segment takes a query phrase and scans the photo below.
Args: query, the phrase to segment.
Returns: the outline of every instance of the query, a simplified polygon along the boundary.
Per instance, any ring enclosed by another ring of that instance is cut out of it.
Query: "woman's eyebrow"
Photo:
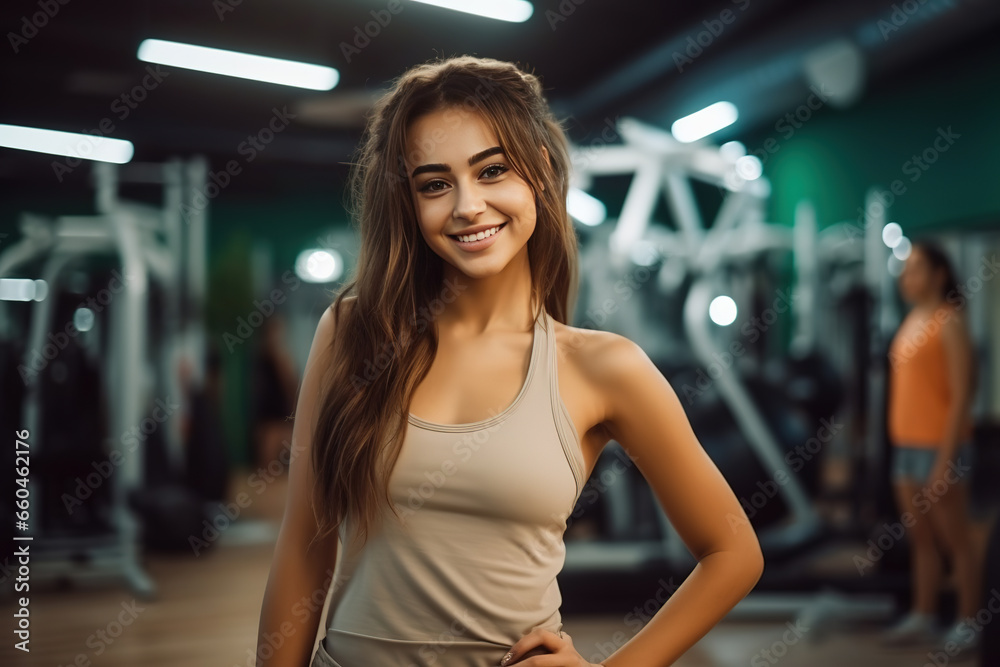
[[[451,169],[449,165],[442,163],[433,163],[419,166],[414,169],[411,175],[412,178],[419,174],[427,172],[450,172]],[[497,145],[479,152],[469,158],[468,163],[470,167],[486,158],[499,153],[503,153],[503,149]]]

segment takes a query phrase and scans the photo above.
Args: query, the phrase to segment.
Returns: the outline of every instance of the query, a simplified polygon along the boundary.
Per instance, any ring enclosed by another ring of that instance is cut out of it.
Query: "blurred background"
[[[572,143],[574,176],[568,204],[581,245],[581,290],[572,325],[614,331],[639,343],[676,389],[701,441],[739,496],[760,537],[768,567],[754,592],[676,664],[686,666],[939,664],[926,647],[883,649],[875,633],[905,612],[911,600],[909,546],[892,492],[886,413],[891,341],[908,310],[896,281],[917,239],[940,242],[954,265],[978,372],[973,400],[975,464],[971,473],[973,542],[985,561],[982,665],[996,665],[1000,602],[995,532],[1000,464],[1000,128],[995,118],[1000,98],[1000,6],[986,0],[819,0],[471,2],[457,10],[409,0],[141,2],[34,1],[4,4],[0,107],[0,421],[6,467],[0,484],[8,536],[0,550],[5,628],[0,664],[252,665],[262,598],[287,487],[282,453],[290,441],[292,410],[316,322],[356,259],[357,237],[344,207],[347,170],[372,101],[407,67],[439,55],[471,54],[510,60],[539,75]],[[634,635],[695,566],[638,472],[614,441],[607,445],[570,521],[562,586],[564,623],[580,653],[597,663]],[[183,44],[314,65],[266,82],[261,60],[240,71],[218,72],[220,51],[192,51]],[[30,577],[30,654],[13,649],[20,605],[16,584]],[[943,624],[956,615],[954,581],[946,577],[939,614]],[[30,528],[15,528],[16,498],[30,490]],[[30,568],[20,569],[14,535],[32,535]],[[29,482],[19,481],[18,437],[31,445]]]

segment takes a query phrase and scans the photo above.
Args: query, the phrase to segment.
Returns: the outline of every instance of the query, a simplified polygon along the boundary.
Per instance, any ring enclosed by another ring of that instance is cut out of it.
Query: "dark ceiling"
[[[296,117],[227,193],[270,195],[326,187],[340,179],[360,136],[362,113],[385,84],[412,64],[438,56],[466,53],[514,61],[542,76],[549,99],[575,141],[581,142],[615,116],[631,115],[665,127],[674,119],[724,97],[736,103],[742,114],[735,133],[772,121],[807,97],[809,88],[800,64],[809,51],[838,37],[852,40],[865,55],[868,87],[904,75],[915,76],[928,58],[961,60],[961,46],[992,39],[1000,14],[1000,4],[986,0],[849,0],[802,2],[787,0],[718,0],[695,2],[568,0],[536,3],[534,15],[525,23],[505,23],[404,0],[207,0],[83,2],[38,1],[9,3],[3,9],[4,47],[0,122],[79,132],[96,132],[105,118],[115,125],[109,136],[131,140],[137,146],[134,161],[161,161],[175,155],[206,154],[214,170],[237,157],[240,143],[266,125],[276,110],[286,108]],[[120,97],[144,81],[149,65],[136,59],[137,46],[145,38],[167,39],[334,66],[342,77],[334,90],[321,93],[173,68],[125,117]],[[6,189],[49,191],[54,187],[88,188],[86,174],[77,169],[60,183],[52,172],[53,157],[0,148],[0,176]],[[376,12],[386,24],[365,44],[356,38]],[[59,8],[42,22],[41,5]],[[690,46],[694,39],[705,44],[699,53]],[[42,27],[31,32],[30,19]]]

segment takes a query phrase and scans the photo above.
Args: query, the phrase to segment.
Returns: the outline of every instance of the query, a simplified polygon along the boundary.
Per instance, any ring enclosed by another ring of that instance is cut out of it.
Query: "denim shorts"
[[[892,476],[893,480],[908,478],[918,483],[922,483],[926,481],[935,463],[940,451],[937,447],[904,445],[893,446],[892,465]],[[953,458],[956,466],[966,466],[971,467],[973,463],[973,446],[971,442],[965,442],[959,446]],[[970,475],[963,475],[967,480]]]

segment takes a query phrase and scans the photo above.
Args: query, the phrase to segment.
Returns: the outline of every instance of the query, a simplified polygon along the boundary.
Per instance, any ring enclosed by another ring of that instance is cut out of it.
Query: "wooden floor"
[[[253,664],[260,607],[273,550],[275,522],[280,517],[285,490],[284,479],[277,479],[256,498],[215,549],[199,557],[189,554],[177,556],[150,553],[144,558],[147,569],[159,588],[158,600],[138,603],[124,586],[104,585],[58,591],[33,582],[31,602],[31,655],[12,650],[11,632],[5,629],[0,664],[54,667],[73,664],[112,667],[233,667]],[[927,648],[892,652],[878,647],[874,627],[836,634],[817,644],[804,641],[782,646],[781,634],[787,629],[783,622],[723,621],[676,663],[677,667],[711,667],[776,664],[765,659],[753,662],[754,657],[773,644],[784,651],[779,663],[784,667],[923,665],[928,661]],[[583,656],[606,655],[615,648],[614,635],[629,629],[618,616],[564,616],[564,627]],[[10,629],[13,600],[3,601],[4,626]],[[236,474],[232,493],[239,492],[244,474]]]

